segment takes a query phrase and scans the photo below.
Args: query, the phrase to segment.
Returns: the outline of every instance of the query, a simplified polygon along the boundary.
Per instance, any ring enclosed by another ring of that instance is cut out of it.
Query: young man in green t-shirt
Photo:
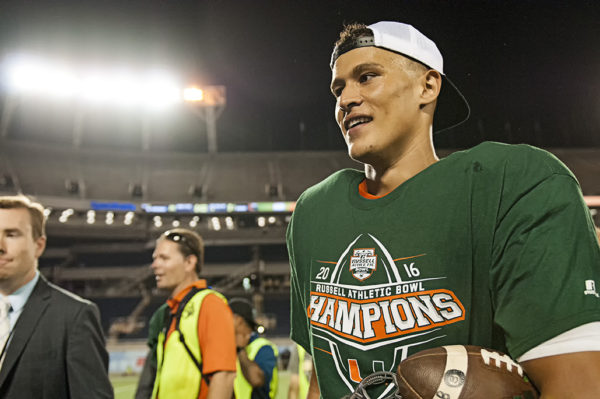
[[[504,351],[520,361],[544,398],[600,398],[600,299],[595,287],[600,283],[600,251],[593,224],[576,179],[562,163],[547,152],[526,145],[482,144],[439,161],[433,146],[432,133],[464,121],[470,113],[465,99],[444,74],[442,57],[434,43],[408,24],[381,22],[368,26],[358,24],[347,26],[336,43],[331,61],[332,75],[331,90],[336,100],[335,114],[351,158],[364,164],[364,172],[343,169],[308,190],[299,198],[287,235],[291,267],[291,337],[313,355],[314,367],[308,397],[337,398],[352,392],[363,377],[377,371],[395,371],[401,360],[423,349],[451,344],[473,344]]]

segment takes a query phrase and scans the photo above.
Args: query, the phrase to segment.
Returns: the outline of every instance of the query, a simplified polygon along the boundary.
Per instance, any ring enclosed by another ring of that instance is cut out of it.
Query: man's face
[[[365,47],[352,50],[340,56],[335,63],[332,73],[331,89],[336,101],[335,116],[348,147],[350,157],[364,163],[388,162],[401,155],[416,133],[419,111],[420,87],[418,78],[405,70],[405,62],[401,55],[374,47]]]
[[[235,313],[233,313],[234,328],[236,333],[244,333],[248,328],[246,323],[242,317]]]
[[[7,295],[13,292],[29,281],[34,276],[37,265],[37,261],[45,248],[46,238],[42,236],[34,241],[32,233],[31,217],[27,209],[21,208],[13,209],[0,209],[0,291]]]
[[[158,239],[153,255],[153,262],[151,267],[155,275],[157,287],[163,289],[172,291],[188,278],[191,272],[193,273],[195,265],[195,256],[184,257],[179,248],[179,244],[167,239]]]

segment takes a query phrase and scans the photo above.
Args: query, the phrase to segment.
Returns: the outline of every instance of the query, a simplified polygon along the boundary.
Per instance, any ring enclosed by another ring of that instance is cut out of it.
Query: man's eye
[[[359,81],[362,83],[366,82],[367,81],[376,76],[374,73],[367,73],[360,75]]]
[[[340,96],[342,92],[342,88],[341,87],[337,87],[337,88],[332,89],[332,93],[336,98]]]

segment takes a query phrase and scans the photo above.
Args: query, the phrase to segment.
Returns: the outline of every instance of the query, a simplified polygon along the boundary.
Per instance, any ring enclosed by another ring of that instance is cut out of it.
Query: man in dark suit
[[[33,202],[24,196],[0,197],[0,305],[5,304],[4,312],[0,308],[0,399],[38,399],[113,398],[113,392],[108,376],[108,357],[100,324],[98,308],[92,303],[49,283],[37,270],[38,260],[45,248],[44,216],[41,204]]]

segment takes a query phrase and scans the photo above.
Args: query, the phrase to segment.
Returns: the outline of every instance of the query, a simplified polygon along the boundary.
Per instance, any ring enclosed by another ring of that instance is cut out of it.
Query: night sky
[[[343,150],[344,145],[333,119],[333,98],[329,92],[330,72],[328,62],[333,44],[343,23],[394,20],[410,23],[436,42],[444,57],[446,73],[461,89],[471,104],[472,116],[468,124],[435,137],[439,147],[462,148],[487,140],[528,143],[544,147],[600,146],[600,1],[508,1],[504,2],[442,1],[170,1],[134,1],[110,2],[97,1],[3,1],[0,7],[0,48],[2,57],[18,51],[71,60],[76,63],[127,64],[139,69],[158,66],[168,69],[187,83],[226,85],[228,104],[218,122],[220,151]],[[197,139],[198,122],[188,113],[182,112],[156,124],[157,128],[169,132],[154,141],[157,148],[202,151],[204,144]],[[117,116],[102,115],[89,129],[95,136],[87,140],[89,146],[117,140],[110,132],[125,129],[132,124],[111,121]],[[24,120],[15,124],[11,137],[47,137],[52,124],[39,114],[45,129],[26,128]]]

